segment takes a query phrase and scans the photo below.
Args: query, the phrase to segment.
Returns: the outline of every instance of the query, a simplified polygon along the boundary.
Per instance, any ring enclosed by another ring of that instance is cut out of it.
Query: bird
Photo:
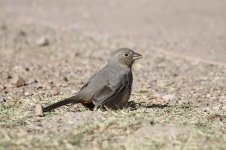
[[[64,105],[71,104],[76,104],[80,103],[87,108],[92,110],[96,107],[108,108],[109,109],[114,110],[126,108],[128,106],[128,102],[131,94],[133,80],[132,67],[135,61],[143,57],[142,55],[133,51],[132,49],[126,48],[120,48],[113,52],[111,57],[106,65],[98,72],[91,77],[81,88],[74,96],[65,99],[55,103],[43,108],[43,112],[47,112],[57,108]]]

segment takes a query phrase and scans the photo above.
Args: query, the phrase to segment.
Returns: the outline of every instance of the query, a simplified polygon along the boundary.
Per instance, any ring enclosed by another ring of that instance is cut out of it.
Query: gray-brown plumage
[[[61,106],[72,103],[73,104],[80,103],[89,108],[93,110],[94,106],[106,107],[110,109],[121,109],[127,106],[129,98],[131,94],[132,83],[133,81],[133,77],[131,68],[135,60],[139,59],[143,56],[139,54],[128,48],[120,48],[114,52],[111,58],[106,66],[89,79],[89,80],[80,90],[75,96],[63,100],[51,105],[44,108],[43,111],[46,112]]]

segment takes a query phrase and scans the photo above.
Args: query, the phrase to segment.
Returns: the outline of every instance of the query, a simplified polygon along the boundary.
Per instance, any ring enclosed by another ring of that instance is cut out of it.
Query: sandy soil
[[[131,1],[129,6],[126,2],[114,1],[84,1],[80,3],[76,1],[31,1],[27,0],[15,1],[1,1],[0,1],[0,116],[0,147],[11,149],[15,148],[24,149],[38,148],[49,149],[72,149],[76,148],[85,149],[89,148],[102,149],[110,148],[125,149],[176,149],[190,148],[201,149],[225,148],[226,132],[226,84],[225,49],[225,19],[223,13],[225,0],[214,3],[210,1],[205,1],[205,8],[202,0],[194,3],[186,1],[181,2],[173,0],[170,4],[163,0],[159,1]],[[120,111],[104,111],[100,110],[90,111],[79,105],[65,107],[47,114],[44,118],[35,117],[33,110],[36,103],[45,105],[72,95],[83,85],[90,76],[107,63],[111,53],[120,47],[129,47],[142,54],[144,58],[137,62],[134,67],[134,82],[131,100],[131,106],[127,109]],[[201,58],[206,61],[201,61],[193,57]],[[207,61],[214,61],[214,63],[207,63]],[[183,59],[188,56],[192,59]],[[170,54],[165,52],[170,50]]]

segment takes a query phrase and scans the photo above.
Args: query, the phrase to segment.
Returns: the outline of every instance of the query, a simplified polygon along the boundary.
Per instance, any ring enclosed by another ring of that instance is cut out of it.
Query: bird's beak
[[[142,58],[142,55],[138,53],[135,53],[134,51],[133,56],[133,60],[136,60]]]

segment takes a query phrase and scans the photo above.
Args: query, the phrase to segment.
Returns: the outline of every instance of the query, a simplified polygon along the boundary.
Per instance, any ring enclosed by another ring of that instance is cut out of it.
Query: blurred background
[[[226,1],[224,0],[169,0],[127,0],[123,1],[119,0],[97,0],[93,1],[87,0],[47,0],[49,1],[43,0],[0,0],[0,15],[9,18],[27,23],[40,24],[51,27],[73,29],[80,31],[84,34],[98,35],[102,37],[111,38],[117,37],[124,38],[135,43],[148,43],[157,49],[159,49],[179,55],[196,58],[200,58],[204,60],[217,62],[225,64],[226,60]]]

